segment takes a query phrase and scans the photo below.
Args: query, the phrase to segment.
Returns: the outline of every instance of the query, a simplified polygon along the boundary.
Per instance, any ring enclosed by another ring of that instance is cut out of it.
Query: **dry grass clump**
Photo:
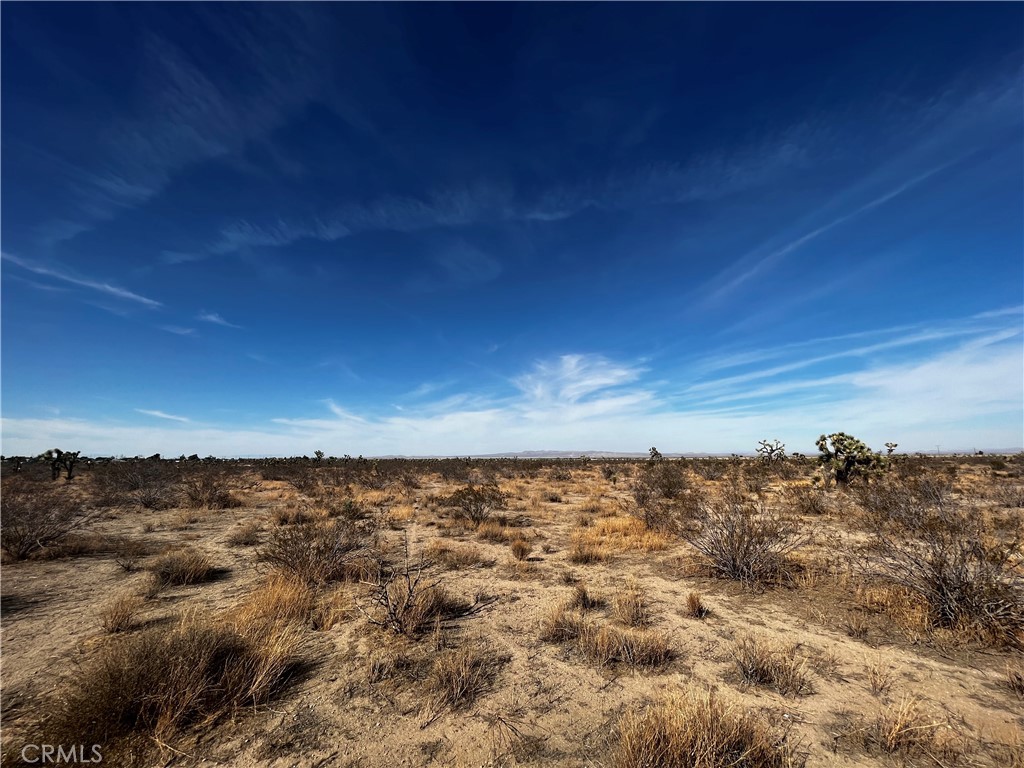
[[[752,637],[746,637],[739,642],[734,650],[735,662],[741,677],[747,683],[770,688],[785,696],[790,695],[806,695],[813,693],[807,659],[798,655],[799,645],[784,647],[776,647]]]
[[[570,610],[575,609],[585,612],[603,607],[605,603],[603,599],[590,593],[584,584],[575,584],[572,596],[566,604],[566,608]]]
[[[318,585],[333,581],[357,580],[366,577],[367,555],[373,536],[372,530],[366,526],[340,519],[298,526],[286,526],[272,531],[266,544],[257,554],[258,559],[293,575],[310,585]]]
[[[652,552],[667,549],[673,537],[664,532],[652,529],[641,519],[631,516],[624,517],[598,517],[586,530],[575,533],[573,537],[584,543],[619,551],[635,551]]]
[[[690,591],[686,599],[686,613],[693,618],[702,619],[706,617],[710,614],[710,610],[703,602],[699,593]]]
[[[1016,664],[1012,663],[1008,663],[1005,673],[1004,682],[1004,686],[1024,700],[1024,665],[1019,660]]]
[[[519,561],[525,561],[533,549],[533,545],[524,539],[520,538],[516,538],[511,543],[510,547],[513,557]]]
[[[489,541],[493,543],[503,543],[507,541],[509,536],[507,528],[505,524],[498,520],[492,519],[481,522],[476,528],[477,537],[482,540]]]
[[[200,583],[210,580],[215,576],[217,571],[212,562],[206,554],[198,550],[190,548],[185,548],[167,552],[159,556],[149,565],[149,569],[153,576],[154,587],[160,588],[171,586]]]
[[[602,547],[581,541],[574,541],[572,546],[569,551],[568,557],[569,561],[575,564],[589,564],[602,561],[607,560],[609,556],[607,551]]]
[[[692,687],[640,712],[628,712],[617,723],[614,731],[611,758],[612,768],[793,768],[804,763],[787,741],[785,733],[772,728],[752,713],[742,710],[738,705],[724,702],[713,692]]]
[[[471,647],[464,647],[456,649],[443,651],[436,657],[426,682],[426,692],[436,707],[454,710],[463,709],[475,701],[493,683],[499,662],[494,655],[486,651]]]
[[[629,584],[614,596],[612,602],[612,612],[615,619],[628,627],[643,627],[649,625],[651,620],[649,601],[643,588],[634,582]]]
[[[232,546],[254,546],[258,544],[260,539],[261,526],[257,523],[246,523],[234,529],[227,537],[227,543]]]
[[[616,663],[624,663],[630,666],[651,668],[666,665],[676,656],[667,634],[647,630],[623,629],[608,625],[602,625],[565,605],[561,604],[553,607],[545,617],[541,627],[540,638],[547,642],[570,643],[581,655],[600,666],[605,666]]]
[[[107,633],[114,634],[125,632],[133,627],[136,616],[141,609],[144,603],[143,599],[137,595],[125,594],[114,598],[102,607],[100,611],[100,619],[102,627]]]
[[[282,622],[303,624],[309,621],[316,599],[316,594],[312,586],[291,573],[279,571],[272,574],[248,594],[236,612],[237,618],[247,624]]]
[[[909,760],[923,757],[940,764],[956,763],[964,755],[966,747],[963,737],[946,717],[938,718],[925,713],[916,698],[904,698],[898,704],[888,707],[873,718],[858,717],[848,726],[841,729],[841,739],[850,742],[869,753],[881,753]]]
[[[313,521],[314,517],[307,508],[295,506],[276,507],[271,516],[272,521],[279,526],[290,525],[302,525]]]
[[[800,532],[796,524],[762,508],[753,508],[735,500],[709,507],[698,532],[684,535],[690,544],[696,548],[711,571],[716,575],[749,583],[764,583],[777,582],[792,569],[791,554],[809,539],[809,534]]]
[[[147,755],[155,739],[165,739],[186,728],[208,726],[231,712],[265,703],[281,690],[294,666],[298,635],[285,625],[229,625],[190,615],[175,626],[154,628],[120,638],[103,647],[59,690],[45,718],[32,733],[38,733],[42,743],[65,744],[104,744],[103,761],[122,766],[150,765]]]
[[[486,557],[478,546],[470,544],[452,544],[435,539],[429,542],[423,549],[423,554],[425,558],[433,563],[437,563],[449,569],[454,569],[492,565],[494,561]]]

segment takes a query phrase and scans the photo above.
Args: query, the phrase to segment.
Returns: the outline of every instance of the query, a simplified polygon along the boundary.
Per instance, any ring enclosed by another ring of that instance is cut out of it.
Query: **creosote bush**
[[[639,712],[629,712],[620,719],[614,729],[611,764],[615,768],[792,768],[803,765],[803,761],[787,742],[786,733],[773,728],[760,718],[732,703],[727,703],[713,692],[693,687]]]
[[[24,559],[38,551],[58,544],[72,532],[80,528],[95,518],[95,511],[85,508],[69,487],[53,488],[43,487],[36,483],[9,482],[4,484],[0,509],[0,548],[11,557],[18,560]]]
[[[505,508],[507,497],[494,483],[486,485],[468,485],[456,491],[441,500],[443,505],[453,508],[454,518],[467,521],[474,526],[478,526],[489,518],[493,512]]]
[[[756,508],[734,501],[713,505],[707,509],[699,531],[685,535],[686,540],[700,552],[710,569],[719,576],[750,583],[765,583],[777,581],[786,574],[790,566],[789,556],[809,539],[808,534],[800,532],[796,524],[762,508]]]
[[[369,565],[368,560],[375,533],[371,526],[339,519],[330,521],[275,528],[269,535],[266,543],[257,553],[257,559],[285,572],[290,573],[311,586],[334,581],[358,580],[365,577]]]
[[[869,572],[917,595],[929,606],[931,622],[938,627],[966,630],[996,644],[1020,647],[1024,644],[1024,559],[1021,554],[1024,543],[1024,529],[1019,523],[996,530],[989,529],[982,516],[972,510],[964,510],[947,501],[928,503],[912,494],[902,505],[887,504],[885,516],[874,510],[872,546],[866,557]]]

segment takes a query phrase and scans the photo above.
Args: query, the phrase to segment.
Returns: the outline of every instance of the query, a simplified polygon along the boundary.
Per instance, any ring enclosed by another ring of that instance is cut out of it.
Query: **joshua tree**
[[[50,461],[51,465],[52,479],[56,480],[59,476],[62,469],[66,471],[66,482],[72,482],[74,467],[78,460],[81,451],[68,452],[55,448],[40,455],[40,459]]]
[[[786,460],[786,454],[785,445],[777,439],[773,441],[763,440],[759,441],[759,447],[756,449],[760,459],[767,464],[773,464]]]
[[[656,447],[651,447],[649,450],[649,460],[654,461],[662,460],[663,456],[660,452]]]
[[[839,485],[845,486],[853,479],[879,473],[888,467],[888,461],[879,454],[873,453],[867,445],[851,435],[840,432],[820,436],[816,443],[819,450],[819,461],[826,474],[826,483],[833,479]]]

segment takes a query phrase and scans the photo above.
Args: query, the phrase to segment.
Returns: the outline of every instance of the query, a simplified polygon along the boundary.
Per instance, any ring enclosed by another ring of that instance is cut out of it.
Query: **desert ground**
[[[1021,539],[1024,457],[1018,456],[893,457],[884,468],[837,484],[813,458],[386,460],[343,459],[79,461],[72,480],[54,479],[46,462],[4,463],[2,602],[3,764],[41,764],[27,745],[81,745],[76,758],[128,766],[608,766],[1024,766],[1024,618]]]

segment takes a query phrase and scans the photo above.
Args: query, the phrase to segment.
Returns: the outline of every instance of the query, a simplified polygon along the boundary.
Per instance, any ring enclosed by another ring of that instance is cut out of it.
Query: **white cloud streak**
[[[137,303],[149,308],[158,308],[162,306],[161,302],[146,297],[110,283],[100,281],[76,275],[73,271],[60,267],[41,264],[3,252],[2,259],[35,274],[101,293],[116,298]]]
[[[243,328],[242,326],[229,322],[218,313],[214,312],[208,312],[204,310],[197,315],[197,320],[230,328],[237,329]]]
[[[142,414],[161,419],[185,423],[190,423],[190,419],[180,416],[169,414],[159,410],[142,409],[136,408],[135,411]]]

